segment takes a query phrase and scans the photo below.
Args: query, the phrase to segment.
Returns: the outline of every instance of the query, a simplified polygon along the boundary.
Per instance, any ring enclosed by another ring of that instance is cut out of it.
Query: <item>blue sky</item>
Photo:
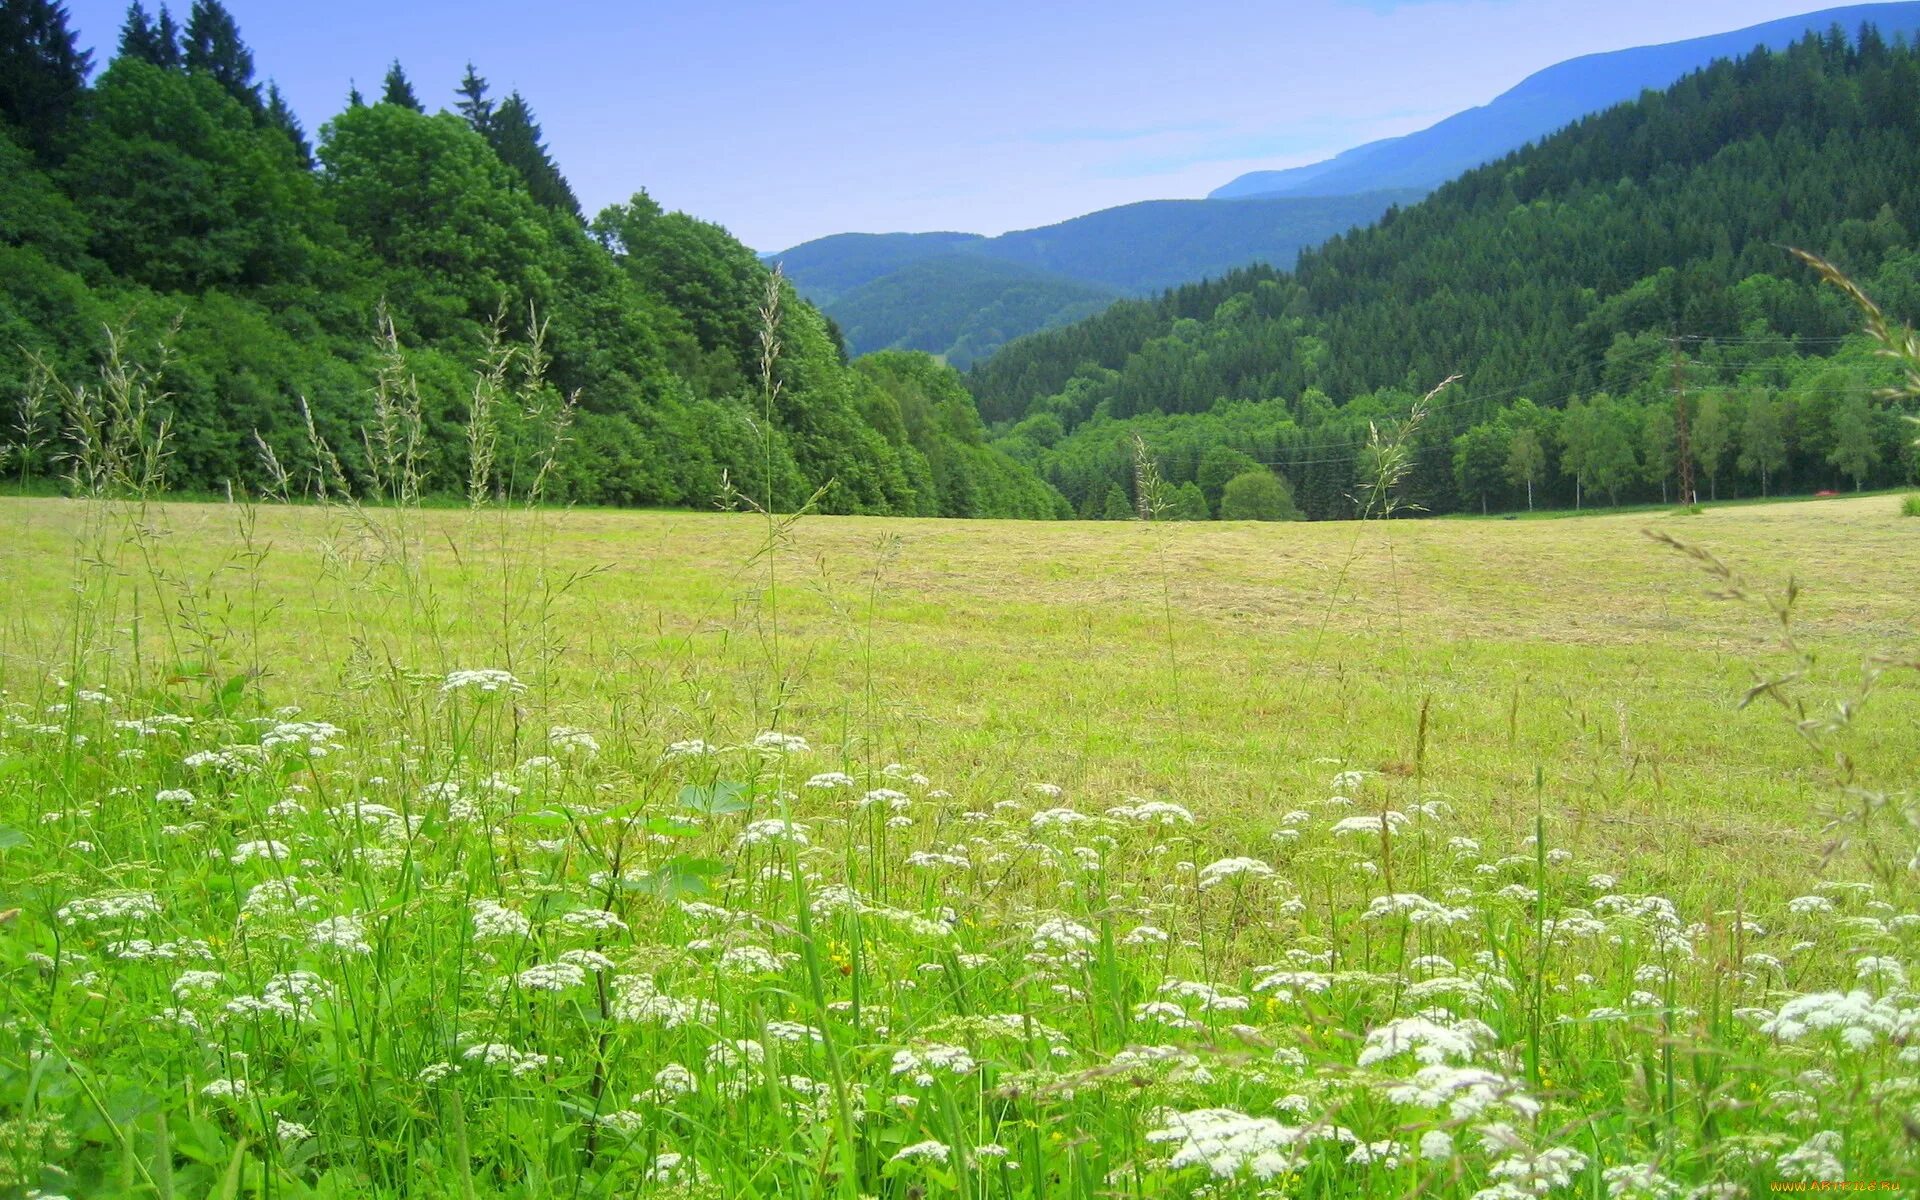
[[[1033,226],[1140,199],[1200,196],[1244,171],[1309,163],[1366,140],[1408,132],[1493,97],[1535,70],[1580,54],[1720,32],[1830,5],[1797,0],[1180,0],[793,3],[770,0],[709,0],[705,3],[527,0],[227,0],[264,76],[275,78],[311,132],[342,106],[350,78],[371,94],[397,55],[430,108],[447,104],[469,58],[500,94],[517,86],[535,107],[554,153],[590,212],[644,187],[663,203],[721,223],[761,251],[843,231],[962,230],[989,233]],[[68,0],[73,22],[103,67],[116,41],[127,0]],[[182,20],[190,0],[171,0]]]

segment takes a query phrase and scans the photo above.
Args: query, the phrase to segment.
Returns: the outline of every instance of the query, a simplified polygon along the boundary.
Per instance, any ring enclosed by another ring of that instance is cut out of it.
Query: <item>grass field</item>
[[[0,501],[0,688],[0,953],[7,1045],[0,1057],[0,1195],[809,1195],[1737,1196],[1781,1181],[1920,1179],[1920,997],[1906,989],[1920,935],[1901,799],[1920,765],[1920,686],[1890,671],[1857,718],[1808,742],[1778,704],[1739,705],[1754,683],[1802,669],[1787,689],[1817,719],[1854,695],[1870,654],[1915,649],[1920,525],[1878,497],[1551,521],[1069,525],[806,518],[785,529],[733,514],[519,513]],[[1713,580],[1646,528],[1708,548],[1769,596],[1797,577],[1789,653],[1766,605],[1709,598]]]

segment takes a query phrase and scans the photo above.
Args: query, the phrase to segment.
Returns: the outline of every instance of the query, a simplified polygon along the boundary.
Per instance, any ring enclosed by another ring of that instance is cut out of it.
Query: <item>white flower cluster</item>
[[[506,670],[491,668],[453,670],[446,675],[439,690],[444,694],[470,690],[486,694],[520,694],[527,690],[526,685]]]
[[[1174,1170],[1203,1165],[1214,1178],[1230,1179],[1245,1171],[1260,1180],[1269,1180],[1297,1169],[1303,1161],[1294,1149],[1302,1139],[1302,1131],[1269,1118],[1254,1117],[1228,1108],[1210,1108],[1186,1112],[1168,1111],[1156,1118],[1160,1127],[1146,1132],[1147,1142],[1176,1146],[1167,1165]]]

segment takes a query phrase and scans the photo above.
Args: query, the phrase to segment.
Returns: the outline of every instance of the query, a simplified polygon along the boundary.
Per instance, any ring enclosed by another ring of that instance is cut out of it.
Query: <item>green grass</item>
[[[1906,989],[1920,929],[1898,809],[1920,755],[1920,687],[1888,672],[1859,717],[1810,748],[1780,707],[1744,694],[1772,677],[1815,718],[1853,696],[1870,654],[1912,647],[1920,547],[1882,499],[1558,520],[1253,526],[804,520],[782,529],[730,514],[519,513],[0,501],[0,688],[0,1022],[0,1192],[105,1196],[1472,1196],[1503,1181],[1566,1196],[1764,1194],[1777,1178],[1912,1179],[1920,1000]],[[1711,549],[1769,594],[1797,576],[1790,652],[1765,607],[1710,599],[1715,581],[1641,533],[1649,525]]]

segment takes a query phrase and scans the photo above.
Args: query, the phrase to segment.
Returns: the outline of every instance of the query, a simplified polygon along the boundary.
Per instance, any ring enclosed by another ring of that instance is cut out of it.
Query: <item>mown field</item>
[[[1920,1098],[1920,998],[1906,988],[1920,934],[1901,799],[1920,766],[1920,686],[1891,670],[1845,729],[1819,729],[1748,689],[1769,678],[1816,723],[1855,697],[1870,655],[1916,649],[1920,524],[1884,497],[1565,520],[1219,525],[803,519],[786,527],[741,514],[528,513],[0,501],[0,901],[1,1195],[831,1195],[1738,1196],[1825,1178],[1913,1186]],[[1710,598],[1718,582],[1646,529],[1706,548],[1742,574],[1753,602]],[[1792,576],[1800,587],[1785,629],[1768,606]]]

